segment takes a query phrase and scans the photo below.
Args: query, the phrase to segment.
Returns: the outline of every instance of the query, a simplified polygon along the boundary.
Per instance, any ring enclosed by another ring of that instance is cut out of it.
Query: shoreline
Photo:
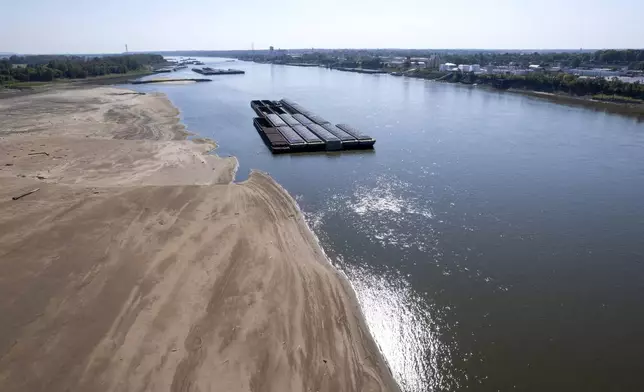
[[[565,105],[570,105],[583,107],[598,111],[635,117],[639,119],[644,119],[644,104],[635,104],[612,102],[596,100],[586,97],[579,97],[561,94],[541,92],[533,90],[527,90],[511,89],[506,92],[517,94],[548,100],[557,103]]]
[[[501,89],[485,84],[472,84],[456,82],[452,82],[445,80],[418,78],[420,77],[408,76],[417,79],[423,79],[443,83],[459,85],[469,87],[481,88],[490,91],[504,93],[518,94],[551,101],[559,104],[583,107],[597,111],[634,117],[638,119],[644,119],[644,103],[640,104],[620,102],[615,102],[593,99],[592,96],[576,96],[563,93],[553,93],[534,90],[529,90],[512,88],[508,89]]]
[[[11,234],[0,237],[2,277],[0,281],[0,309],[7,317],[0,324],[0,390],[212,390],[363,390],[384,391],[400,390],[367,325],[350,282],[331,264],[294,199],[268,175],[253,171],[247,181],[233,183],[238,160],[211,155],[212,143],[186,140],[188,133],[180,122],[178,109],[162,94],[141,94],[125,89],[87,87],[49,90],[28,97],[16,96],[0,100],[0,209],[0,231]],[[40,190],[17,201],[9,197],[36,186]]]

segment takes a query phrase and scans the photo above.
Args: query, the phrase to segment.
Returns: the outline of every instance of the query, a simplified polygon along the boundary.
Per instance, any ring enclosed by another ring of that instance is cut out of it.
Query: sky
[[[3,17],[0,26],[0,52],[33,53],[122,53],[127,43],[130,51],[191,50],[221,50],[244,49],[288,48],[375,48],[484,49],[561,49],[644,48],[644,0],[335,0],[314,1],[310,0],[113,0],[107,1],[67,0],[63,3],[51,0],[36,0],[22,1],[0,0]]]

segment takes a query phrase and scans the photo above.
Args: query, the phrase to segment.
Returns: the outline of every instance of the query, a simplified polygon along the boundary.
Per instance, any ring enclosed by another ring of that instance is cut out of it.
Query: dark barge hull
[[[276,128],[270,127],[270,124],[263,118],[254,118],[253,122],[257,131],[266,145],[274,154],[290,152],[290,148],[287,141],[284,137]]]
[[[243,74],[246,72],[242,70],[230,69],[214,69],[206,67],[202,68],[192,68],[192,71],[205,75],[228,75]]]
[[[338,138],[341,142],[344,149],[349,149],[356,148],[359,144],[358,140],[352,136],[333,125],[329,123],[325,123],[320,126],[325,129],[332,134]]]
[[[375,144],[376,140],[370,136],[367,135],[355,128],[349,125],[345,124],[336,124],[336,127],[351,135],[357,139],[361,148],[373,148],[374,144]]]
[[[253,110],[258,116],[262,116],[262,112],[259,109],[259,107],[263,107],[265,105],[259,100],[253,100],[250,105]]]
[[[307,110],[293,101],[282,99],[281,101],[261,100],[253,100],[249,104],[258,117],[254,119],[254,126],[266,144],[273,153],[316,151],[332,151],[373,148],[375,139],[345,124],[334,125],[321,117]]]

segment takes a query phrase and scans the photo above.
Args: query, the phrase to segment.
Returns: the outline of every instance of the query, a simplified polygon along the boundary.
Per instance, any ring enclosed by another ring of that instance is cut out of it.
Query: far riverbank
[[[531,90],[509,89],[507,92],[525,95],[548,100],[554,102],[567,105],[572,105],[584,107],[599,111],[635,117],[639,119],[644,119],[644,104],[638,104],[614,102],[605,101],[593,99],[592,96],[585,96],[579,97],[566,94],[561,94],[549,93]],[[492,89],[498,91],[498,89]]]

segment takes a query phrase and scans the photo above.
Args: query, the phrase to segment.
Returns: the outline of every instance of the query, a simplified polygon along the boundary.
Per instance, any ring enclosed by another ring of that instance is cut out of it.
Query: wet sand
[[[365,324],[350,286],[329,264],[292,198],[268,176],[255,171],[244,183],[231,184],[237,165],[235,158],[221,158],[207,153],[212,145],[184,140],[186,133],[177,117],[177,111],[162,94],[141,95],[111,87],[54,91],[0,100],[0,314],[0,390],[5,391],[219,391],[385,391],[398,389]],[[37,187],[38,191],[16,201],[11,198]]]

